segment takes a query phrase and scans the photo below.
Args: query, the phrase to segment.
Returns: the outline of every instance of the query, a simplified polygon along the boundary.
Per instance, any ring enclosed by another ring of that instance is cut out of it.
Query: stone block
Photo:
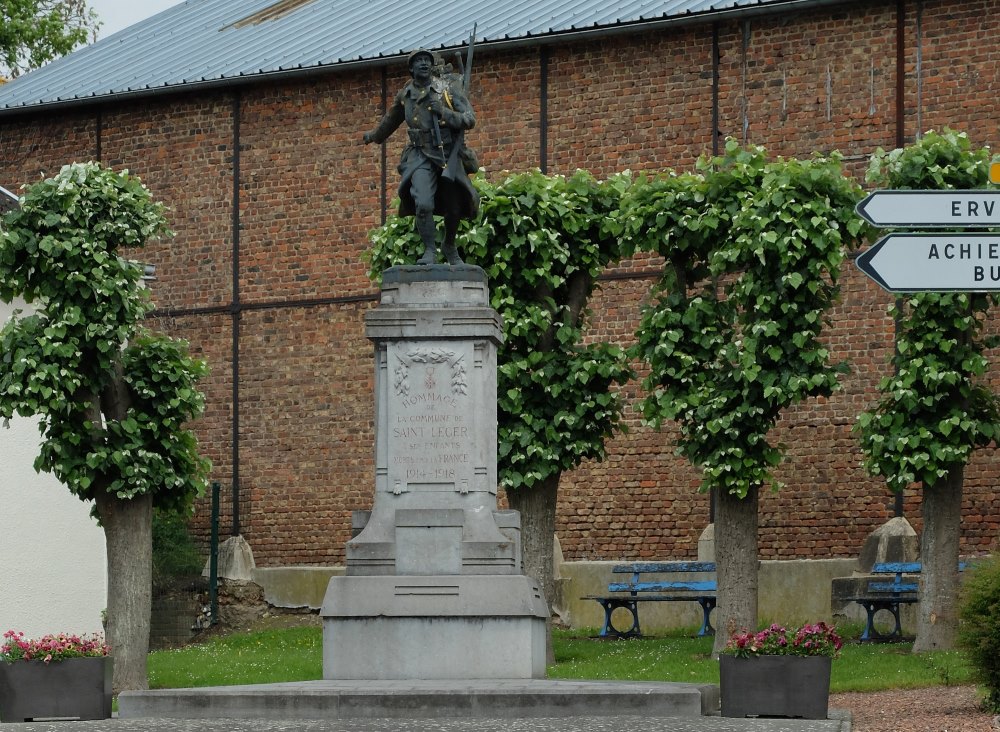
[[[232,536],[221,543],[219,549],[217,575],[220,579],[227,579],[241,581],[253,581],[253,573],[256,567],[251,547],[242,536]],[[209,563],[206,563],[202,575],[207,578],[210,573]]]
[[[545,672],[545,625],[547,610],[536,583],[523,575],[448,575],[444,576],[370,577],[347,576],[331,579],[321,613],[324,627],[324,679],[542,678]]]
[[[858,562],[860,572],[870,572],[875,563],[898,562],[919,562],[919,546],[917,534],[907,520],[902,517],[894,517],[868,535],[863,543]]]

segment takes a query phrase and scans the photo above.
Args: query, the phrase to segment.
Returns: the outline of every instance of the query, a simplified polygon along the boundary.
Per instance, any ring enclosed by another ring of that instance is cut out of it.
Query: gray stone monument
[[[396,266],[384,272],[380,305],[366,316],[366,335],[375,343],[375,495],[371,513],[355,512],[355,535],[346,545],[347,575],[331,579],[321,611],[324,630],[323,666],[325,679],[462,679],[539,678],[545,675],[545,622],[548,611],[536,583],[521,573],[518,513],[497,510],[497,469],[496,353],[503,336],[499,315],[490,307],[485,275],[478,266]]]

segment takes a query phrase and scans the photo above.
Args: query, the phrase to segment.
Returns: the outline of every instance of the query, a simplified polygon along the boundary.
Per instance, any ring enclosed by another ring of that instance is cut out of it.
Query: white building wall
[[[9,629],[20,630],[33,637],[56,632],[102,633],[101,612],[106,606],[107,580],[106,552],[103,531],[90,516],[91,503],[82,502],[49,474],[35,472],[32,466],[39,449],[40,437],[35,419],[14,418],[6,428],[0,420],[0,634]],[[6,323],[15,307],[0,302],[0,323]]]

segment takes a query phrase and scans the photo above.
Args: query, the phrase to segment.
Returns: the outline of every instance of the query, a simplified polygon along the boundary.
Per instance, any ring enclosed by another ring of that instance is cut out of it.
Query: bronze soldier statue
[[[463,264],[455,245],[455,238],[460,218],[475,218],[478,212],[479,197],[469,178],[469,173],[476,170],[475,156],[464,146],[464,131],[474,128],[476,117],[463,87],[457,75],[434,73],[439,64],[435,53],[420,48],[409,55],[408,64],[412,78],[396,96],[393,104],[374,130],[363,135],[364,143],[382,143],[405,121],[408,126],[409,143],[403,151],[398,169],[402,177],[398,191],[400,199],[399,216],[415,216],[415,227],[426,249],[416,264],[429,265],[437,261],[434,215],[443,215],[445,223],[445,239],[441,250],[450,265]]]

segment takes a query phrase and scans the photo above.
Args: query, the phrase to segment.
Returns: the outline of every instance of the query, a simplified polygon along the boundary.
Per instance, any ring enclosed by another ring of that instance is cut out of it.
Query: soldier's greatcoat
[[[479,197],[470,180],[463,161],[470,159],[464,148],[464,131],[474,128],[476,120],[471,104],[460,85],[439,77],[433,77],[430,85],[422,87],[411,81],[397,94],[392,105],[370,136],[376,142],[382,143],[405,121],[408,126],[409,144],[404,148],[398,168],[401,178],[398,193],[400,197],[399,215],[408,216],[416,214],[411,189],[411,177],[418,167],[428,161],[441,178],[453,181],[454,185],[438,185],[435,200],[435,214],[444,216],[452,205],[460,218],[473,218],[478,214]],[[434,119],[437,115],[431,110],[434,101],[440,101],[445,114],[438,118],[438,132],[434,128]]]

